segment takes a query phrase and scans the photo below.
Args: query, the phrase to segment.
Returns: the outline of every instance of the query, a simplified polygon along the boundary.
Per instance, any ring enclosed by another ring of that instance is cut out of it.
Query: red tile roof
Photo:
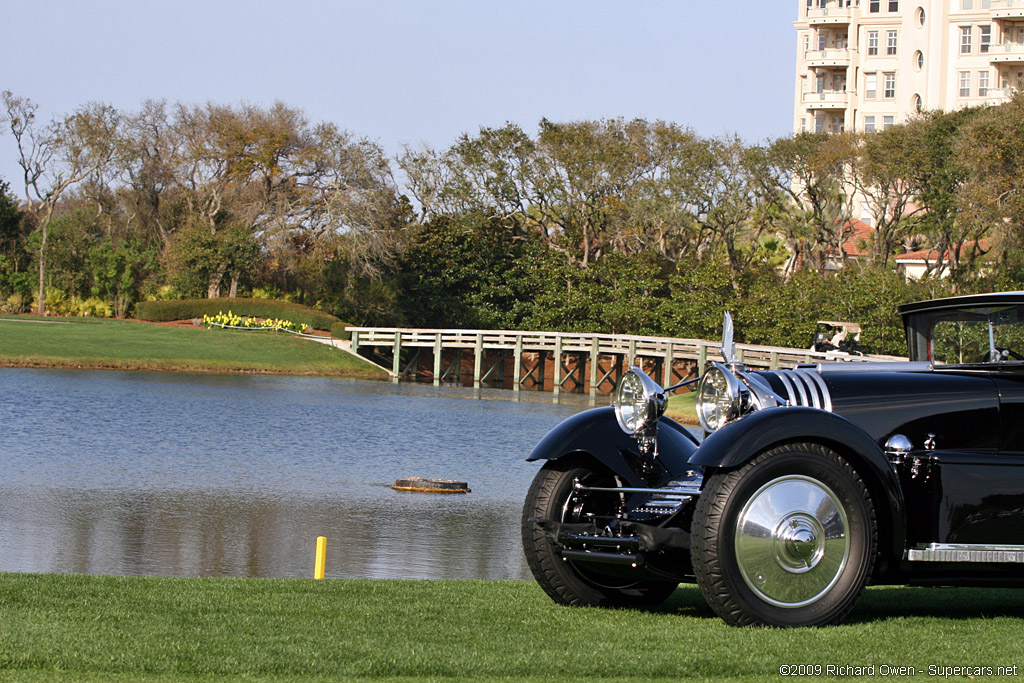
[[[902,254],[895,257],[896,263],[935,263],[939,262],[939,251],[936,249],[926,249]],[[976,243],[982,249],[988,249],[989,245],[989,240],[983,239],[979,241],[969,241],[964,243],[964,247],[973,247]],[[946,263],[949,259],[949,248],[943,252],[941,261]]]

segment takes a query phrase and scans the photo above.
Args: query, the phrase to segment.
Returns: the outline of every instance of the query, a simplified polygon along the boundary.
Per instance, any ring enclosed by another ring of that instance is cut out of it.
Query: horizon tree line
[[[675,122],[615,119],[556,123],[543,118],[533,136],[514,123],[463,134],[450,147],[407,146],[392,160],[377,143],[326,122],[311,122],[302,111],[277,101],[271,106],[145,102],[134,112],[92,102],[44,124],[33,101],[4,91],[0,117],[16,143],[21,178],[0,180],[0,306],[12,311],[81,311],[92,300],[97,314],[127,315],[138,299],[255,295],[296,299],[358,323],[619,331],[693,336],[711,326],[703,307],[742,303],[752,327],[783,293],[813,308],[836,283],[830,265],[845,260],[857,198],[868,209],[873,227],[864,262],[846,263],[844,281],[883,282],[894,298],[917,291],[960,292],[1021,282],[1024,210],[1024,96],[995,107],[928,113],[874,134],[801,134],[749,145],[735,135],[706,138]],[[922,283],[908,283],[892,272],[894,256],[921,247],[939,253]],[[802,334],[805,322],[794,319],[792,335]]]

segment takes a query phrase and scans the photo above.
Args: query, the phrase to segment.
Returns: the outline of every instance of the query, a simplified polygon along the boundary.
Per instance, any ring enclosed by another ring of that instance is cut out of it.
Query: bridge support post
[[[397,380],[400,374],[400,362],[401,342],[402,332],[396,330],[394,338],[393,349],[392,376]]]
[[[665,359],[663,369],[663,379],[662,386],[667,388],[673,384],[673,366],[674,346],[670,341],[666,347]]]
[[[557,335],[555,343],[554,356],[553,391],[556,393],[560,392],[562,384],[562,337]]]
[[[523,339],[522,334],[516,336],[514,351],[513,388],[516,392],[520,391],[522,378],[522,361]]]
[[[474,388],[479,388],[481,384],[483,356],[483,334],[477,334],[475,342],[474,353],[474,374],[473,378],[474,384]]]
[[[443,351],[442,344],[442,335],[440,331],[437,331],[434,342],[433,375],[433,383],[435,386],[440,384],[442,371],[442,355]]]

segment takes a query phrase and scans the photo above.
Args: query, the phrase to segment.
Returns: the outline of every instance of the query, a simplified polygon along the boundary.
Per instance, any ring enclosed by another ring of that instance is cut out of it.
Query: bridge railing
[[[590,358],[592,386],[598,376],[598,359],[602,356],[617,356],[629,365],[637,359],[652,358],[658,360],[663,370],[663,382],[672,382],[672,364],[678,360],[693,361],[701,374],[709,362],[722,360],[720,342],[707,340],[611,334],[531,331],[360,327],[346,327],[351,334],[352,351],[358,353],[360,348],[369,347],[390,349],[393,375],[401,376],[400,356],[403,350],[433,349],[435,379],[441,375],[441,354],[447,350],[471,350],[475,353],[474,382],[479,383],[483,374],[482,359],[485,352],[510,352],[514,355],[517,387],[523,353],[549,354],[561,361],[565,354],[585,354]],[[787,368],[803,363],[830,361],[905,360],[897,357],[872,355],[857,356],[836,352],[818,352],[802,349],[746,344],[736,344],[737,357],[752,368],[765,369]],[[556,366],[556,384],[559,380],[562,366],[559,361]]]

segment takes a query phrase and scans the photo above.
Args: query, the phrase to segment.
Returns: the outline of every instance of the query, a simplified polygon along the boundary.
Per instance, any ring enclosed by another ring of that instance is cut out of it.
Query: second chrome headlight
[[[743,385],[733,373],[722,364],[714,363],[707,371],[701,381],[697,401],[697,412],[700,423],[709,432],[715,431],[741,414]]]

